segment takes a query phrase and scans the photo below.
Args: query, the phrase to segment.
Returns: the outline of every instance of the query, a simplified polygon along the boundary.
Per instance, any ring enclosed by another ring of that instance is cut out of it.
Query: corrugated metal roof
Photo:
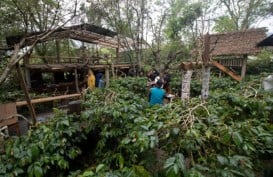
[[[31,45],[36,41],[40,43],[56,39],[60,39],[69,38],[85,42],[97,44],[104,46],[113,48],[117,48],[118,47],[118,43],[117,38],[114,37],[118,34],[116,32],[97,26],[90,24],[82,24],[80,25],[74,25],[74,26],[58,28],[58,29],[45,32],[34,32],[20,35],[10,36],[6,37],[6,40],[8,48],[12,48],[14,44],[19,43],[21,39],[25,38],[25,43],[21,46],[23,47]],[[43,36],[47,33],[51,33],[50,32],[52,33],[46,37],[42,39],[40,38]]]

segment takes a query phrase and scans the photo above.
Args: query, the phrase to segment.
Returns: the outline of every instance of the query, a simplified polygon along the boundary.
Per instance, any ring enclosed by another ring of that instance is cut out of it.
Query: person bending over
[[[161,80],[158,80],[155,85],[155,87],[152,87],[150,90],[148,100],[149,98],[149,103],[151,106],[157,104],[163,105],[164,97],[166,93],[162,88],[162,84],[163,84]]]

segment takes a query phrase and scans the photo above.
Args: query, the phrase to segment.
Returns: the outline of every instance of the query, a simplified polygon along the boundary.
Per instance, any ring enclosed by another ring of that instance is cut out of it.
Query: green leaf
[[[173,170],[175,174],[178,174],[179,170],[179,168],[177,164],[174,164],[173,166]]]
[[[99,164],[96,168],[96,173],[100,172],[105,166],[104,164]]]
[[[174,135],[178,135],[180,130],[179,128],[174,128],[173,127],[172,132]]]
[[[208,129],[205,133],[206,136],[209,140],[212,134],[212,132]]]
[[[134,171],[136,175],[136,176],[143,177],[150,177],[151,175],[150,174],[143,166],[135,165],[134,167]]]
[[[43,175],[43,171],[41,167],[36,165],[34,167],[34,176],[37,177],[41,177]]]
[[[227,164],[228,163],[228,159],[226,157],[219,155],[217,155],[217,159],[220,164],[223,165]]]
[[[175,160],[175,158],[174,157],[170,157],[172,158],[168,158],[165,162],[164,165],[164,169],[166,169],[170,167],[174,164]]]
[[[69,126],[69,121],[67,120],[63,120],[62,123],[63,124],[67,126]]]
[[[41,164],[37,162],[33,164],[28,167],[27,172],[29,177],[39,177],[43,176],[43,171],[40,165],[41,165]]]
[[[94,176],[94,172],[92,170],[88,170],[86,171],[81,175],[78,177],[89,177]]]
[[[231,135],[227,132],[225,132],[224,136],[223,134],[223,139],[224,143],[229,143],[231,138]]]
[[[121,141],[122,144],[126,144],[125,145],[130,143],[131,139],[127,137],[125,138]]]
[[[39,157],[40,151],[38,146],[37,145],[33,145],[31,148],[31,155],[33,160],[37,159]]]
[[[235,132],[231,135],[234,135],[232,136],[233,140],[237,146],[240,146],[242,144],[243,140],[243,139],[239,133],[240,132]]]
[[[122,155],[120,154],[118,158],[119,163],[119,167],[122,168],[124,167],[124,159]]]
[[[176,161],[179,168],[183,171],[186,169],[185,164],[184,158],[183,154],[179,153],[178,153],[174,156],[176,156]]]
[[[19,176],[19,175],[24,173],[24,170],[20,168],[16,168],[13,173],[14,173],[15,176]]]

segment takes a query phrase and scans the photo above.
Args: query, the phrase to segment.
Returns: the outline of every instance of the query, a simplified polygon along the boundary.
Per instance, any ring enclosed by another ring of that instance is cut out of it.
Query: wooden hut
[[[132,67],[132,63],[119,63],[119,51],[127,47],[123,38],[119,38],[117,33],[107,29],[89,24],[82,24],[68,27],[64,27],[54,30],[46,32],[38,32],[26,34],[24,35],[10,36],[6,38],[8,48],[11,49],[15,44],[20,42],[24,38],[25,40],[21,47],[29,46],[35,43],[45,43],[49,41],[56,41],[55,51],[56,49],[56,56],[39,56],[27,55],[24,59],[23,64],[26,82],[29,89],[37,90],[41,91],[41,89],[46,91],[55,90],[67,90],[68,89],[72,92],[79,92],[81,88],[86,81],[86,75],[89,68],[93,69],[95,72],[100,71],[105,72],[106,80],[106,85],[109,85],[109,72],[115,73],[119,70],[126,72]],[[71,39],[87,43],[98,45],[102,47],[112,48],[116,50],[116,56],[110,56],[100,55],[96,52],[91,55],[87,54],[83,46],[83,49],[78,56],[61,56],[60,45],[61,40],[66,40]],[[100,60],[109,61],[110,57],[113,62],[109,63],[107,62],[99,63]],[[49,77],[49,83],[46,83],[44,76]]]
[[[206,52],[208,56],[209,60],[209,64],[213,65],[222,71],[226,73],[236,80],[239,81],[245,77],[248,56],[252,55],[256,55],[262,50],[261,46],[270,44],[270,40],[272,36],[266,39],[266,32],[267,32],[266,28],[260,28],[256,29],[252,29],[241,31],[228,32],[226,33],[210,34],[208,38],[208,42],[203,44],[204,48],[207,47],[209,52]],[[202,60],[199,62],[183,62],[180,66],[182,70],[190,70],[200,68],[203,64]],[[236,70],[241,70],[240,76],[234,71]],[[193,50],[193,55],[197,55],[197,50]],[[201,54],[204,55],[204,50]]]
[[[50,41],[55,41],[55,46],[56,56],[34,55],[31,52],[25,56],[22,63],[17,63],[17,69],[20,79],[22,88],[26,96],[26,101],[22,101],[16,102],[16,106],[28,105],[34,124],[36,121],[36,114],[32,104],[34,104],[62,99],[66,99],[80,96],[81,87],[86,83],[86,76],[88,69],[105,73],[105,85],[108,86],[109,84],[110,73],[114,74],[118,70],[128,71],[134,64],[130,63],[119,63],[119,52],[127,47],[133,41],[128,41],[128,38],[122,38],[115,32],[104,28],[89,24],[83,24],[67,27],[61,27],[49,31],[41,32],[36,32],[13,36],[8,36],[6,39],[7,45],[0,50],[13,50],[16,44],[20,44],[21,49],[22,48],[46,43]],[[101,63],[97,62],[102,59],[109,61],[109,56],[100,56],[96,54],[90,55],[85,53],[84,46],[79,56],[63,56],[60,46],[60,42],[68,39],[77,40],[83,43],[87,43],[104,47],[113,48],[116,52],[116,56],[112,56],[111,64],[107,62]],[[50,91],[54,91],[54,93],[51,97],[45,98],[31,99],[29,92],[30,90],[49,93],[47,94],[50,95]],[[23,67],[24,72],[21,71]],[[47,80],[51,80],[48,83]]]
[[[257,55],[262,49],[256,45],[264,39],[265,39],[267,30],[264,28],[259,28],[257,29],[250,29],[248,30],[231,32],[227,33],[213,34],[210,35],[210,57],[219,64],[229,68],[237,68],[241,69],[241,78],[245,77],[247,61],[248,55]]]

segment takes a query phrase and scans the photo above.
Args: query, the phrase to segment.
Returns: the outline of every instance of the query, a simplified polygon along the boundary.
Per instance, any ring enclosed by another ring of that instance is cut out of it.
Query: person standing
[[[100,79],[98,84],[98,88],[104,88],[105,84],[104,80],[104,76],[102,75]]]
[[[164,72],[163,77],[163,89],[168,93],[170,92],[169,83],[170,85],[171,78],[170,74],[168,72]]]
[[[156,83],[160,78],[160,73],[155,69],[153,69],[153,70],[149,72],[147,76],[148,78],[147,86],[148,86],[151,87],[149,86],[153,87],[157,84]]]
[[[92,91],[94,90],[95,86],[95,77],[93,71],[90,69],[89,68],[88,75],[87,84],[89,89]]]
[[[96,79],[95,86],[98,87],[99,87],[100,80],[102,79],[103,75],[103,74],[100,70],[96,75]]]
[[[161,80],[158,80],[155,85],[155,87],[152,87],[150,90],[148,100],[149,98],[149,104],[152,106],[157,104],[162,105],[163,105],[164,99],[166,93],[165,90],[162,89],[162,84],[163,84]]]

